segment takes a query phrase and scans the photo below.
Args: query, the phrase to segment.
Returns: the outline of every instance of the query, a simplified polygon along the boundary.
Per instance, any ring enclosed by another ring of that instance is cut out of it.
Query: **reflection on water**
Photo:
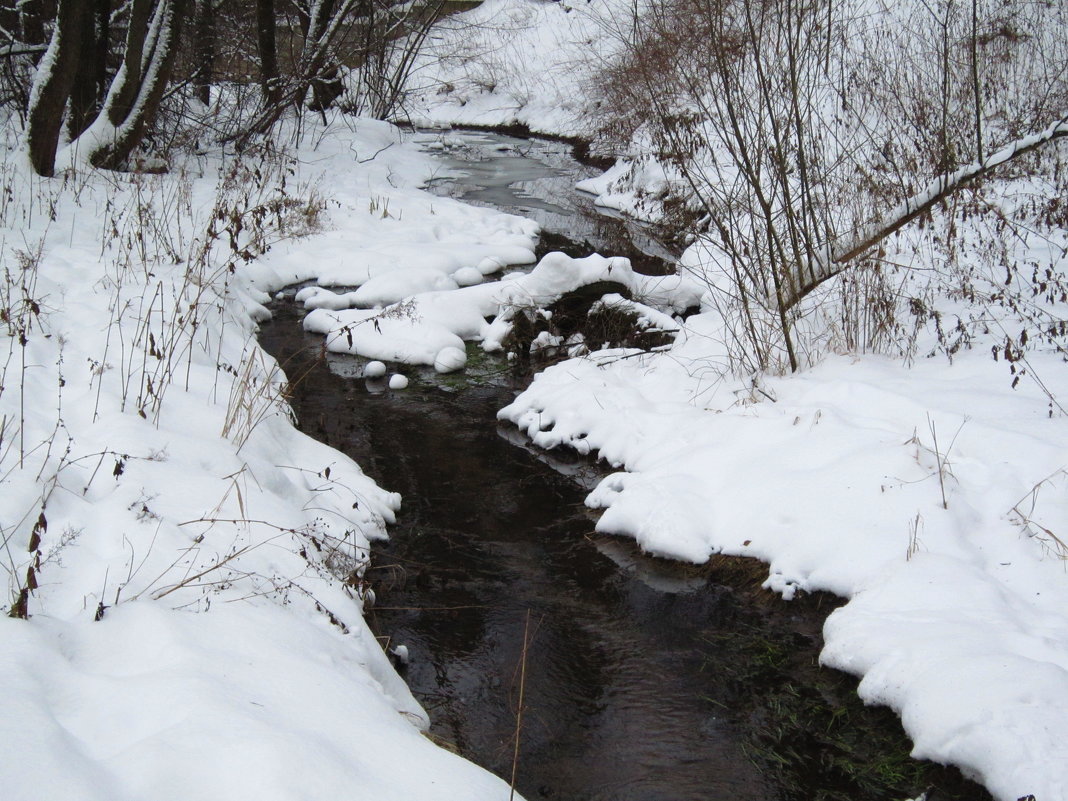
[[[376,567],[367,574],[379,589],[374,621],[380,633],[408,646],[412,660],[405,677],[433,720],[432,734],[499,775],[510,776],[519,665],[527,610],[533,627],[526,670],[526,716],[521,739],[518,788],[528,798],[631,800],[776,799],[744,752],[736,724],[723,715],[732,695],[705,667],[702,643],[711,627],[729,625],[740,616],[757,621],[729,591],[685,566],[643,558],[630,544],[593,534],[594,519],[582,503],[586,491],[572,478],[596,469],[585,462],[560,459],[553,465],[512,444],[494,422],[496,410],[511,400],[514,393],[501,383],[449,390],[416,381],[403,393],[366,385],[356,366],[328,368],[316,358],[321,338],[301,332],[296,310],[283,306],[262,330],[261,341],[293,375],[307,373],[293,399],[304,429],[354,457],[383,487],[403,493],[404,509],[387,545],[376,547]]]
[[[597,170],[585,167],[571,158],[571,145],[539,139],[520,139],[500,134],[468,131],[451,131],[446,134],[418,134],[415,139],[433,147],[443,163],[443,174],[430,182],[431,191],[478,205],[487,206],[535,219],[548,234],[566,237],[577,250],[568,255],[585,256],[592,252],[629,257],[637,270],[657,275],[669,270],[676,256],[658,237],[654,227],[636,222],[609,210],[597,207],[592,196],[574,189],[575,182],[597,174]]]

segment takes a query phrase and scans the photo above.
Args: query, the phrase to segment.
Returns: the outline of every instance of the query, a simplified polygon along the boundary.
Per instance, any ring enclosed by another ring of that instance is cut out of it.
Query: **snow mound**
[[[363,376],[366,378],[380,378],[384,376],[387,370],[386,366],[383,362],[376,360],[372,360],[365,365],[363,369]]]
[[[377,359],[438,366],[443,350],[453,354],[443,361],[456,370],[465,363],[457,354],[464,354],[464,341],[479,341],[487,352],[499,351],[512,328],[513,316],[518,309],[540,308],[581,287],[603,281],[617,282],[648,302],[670,310],[681,311],[696,304],[704,287],[681,276],[648,277],[634,272],[627,258],[606,258],[596,254],[577,260],[560,253],[547,254],[529,274],[510,274],[500,281],[446,291],[420,293],[380,310],[333,310],[320,306],[309,313],[304,322],[305,330],[325,334],[327,350]],[[671,316],[639,303],[633,308],[665,325]]]
[[[959,352],[951,365],[932,359],[907,368],[882,357],[833,357],[797,376],[764,380],[760,385],[725,378],[715,359],[715,315],[691,317],[668,352],[605,351],[550,367],[500,413],[544,449],[562,446],[595,453],[619,469],[592,490],[586,503],[604,510],[597,530],[631,536],[650,552],[698,563],[717,553],[755,557],[770,563],[766,586],[790,599],[798,591],[827,590],[851,600],[826,622],[824,663],[862,676],[860,695],[899,712],[918,757],[959,765],[979,778],[1000,799],[1068,797],[1066,774],[1049,766],[1068,764],[1068,581],[1054,541],[1042,531],[1058,531],[1068,519],[1068,419],[1049,415],[1048,398],[1034,383],[1011,388],[1002,367],[985,353]],[[1057,355],[1034,353],[1030,362],[1058,397],[1068,397],[1068,378]]]
[[[435,358],[433,365],[435,369],[438,373],[448,373],[463,369],[466,364],[467,358],[465,350],[453,347],[447,347],[439,351]]]

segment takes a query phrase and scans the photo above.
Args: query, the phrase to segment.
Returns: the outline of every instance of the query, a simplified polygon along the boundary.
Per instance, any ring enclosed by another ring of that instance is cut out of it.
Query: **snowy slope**
[[[594,69],[618,48],[620,19],[626,20],[629,6],[616,0],[583,0],[547,3],[542,0],[488,0],[471,11],[446,18],[435,27],[411,79],[409,93],[398,116],[419,125],[470,125],[493,126],[521,124],[536,132],[576,136],[586,134],[586,120],[596,83]]]

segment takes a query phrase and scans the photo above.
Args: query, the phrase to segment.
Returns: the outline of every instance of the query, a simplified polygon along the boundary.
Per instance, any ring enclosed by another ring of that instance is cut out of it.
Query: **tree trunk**
[[[257,44],[260,63],[260,79],[264,105],[269,108],[276,106],[281,101],[281,88],[278,68],[274,0],[257,0],[256,5]]]
[[[48,49],[38,67],[29,99],[26,142],[31,165],[40,176],[53,176],[56,152],[62,126],[64,110],[76,77],[82,40],[82,29],[89,25],[91,6],[82,0],[61,0],[57,12],[56,22]]]
[[[145,53],[146,39],[149,34],[149,23],[154,5],[153,0],[132,0],[127,32],[123,62],[114,78],[105,103],[104,112],[112,125],[117,127],[127,118],[137,97],[142,80],[142,66]],[[169,0],[162,0],[163,4]]]
[[[215,0],[197,0],[196,4],[194,24],[194,52],[197,65],[196,72],[193,79],[198,100],[206,106],[210,104],[210,89],[214,76],[214,66],[216,55]]]
[[[70,95],[70,108],[67,121],[68,135],[72,141],[82,134],[94,119],[102,104],[107,86],[106,68],[109,39],[110,11],[110,0],[92,0],[92,23],[84,25],[81,30],[80,63]]]
[[[309,54],[316,52],[323,37],[334,12],[335,0],[299,0],[296,4],[298,19],[303,39],[302,64],[308,63]],[[313,97],[308,109],[314,111],[325,111],[341,93],[342,89],[337,77],[338,71],[336,65],[322,65],[314,70],[309,81]]]
[[[107,108],[108,118],[114,128],[114,136],[96,144],[96,148],[90,155],[90,162],[95,166],[118,170],[123,167],[132,151],[140,144],[148,124],[155,116],[171,73],[179,45],[182,19],[185,13],[185,0],[161,0],[155,9],[147,35],[140,46],[130,47],[128,42],[127,55],[120,73],[130,77],[136,70],[139,78],[135,85],[132,81],[121,86],[114,105]]]

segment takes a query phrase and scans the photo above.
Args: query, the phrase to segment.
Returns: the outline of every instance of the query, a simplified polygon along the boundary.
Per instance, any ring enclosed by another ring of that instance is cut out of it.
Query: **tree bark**
[[[26,142],[31,165],[40,176],[54,175],[55,160],[65,107],[76,77],[82,40],[82,29],[87,26],[90,18],[91,6],[82,0],[61,0],[58,7],[56,21],[49,47],[39,65],[29,99],[26,135]]]
[[[67,122],[68,136],[73,141],[88,128],[102,104],[107,87],[107,77],[106,73],[110,22],[110,0],[92,0],[92,21],[81,28],[80,66],[76,74],[70,97],[70,107]]]
[[[94,166],[112,169],[122,169],[133,149],[141,142],[148,124],[155,116],[171,73],[179,45],[182,19],[185,13],[185,0],[161,0],[155,9],[147,35],[141,45],[127,48],[127,56],[120,72],[130,76],[136,71],[139,78],[137,82],[123,85],[116,103],[108,108],[108,119],[114,127],[114,136],[98,143],[89,158]]]
[[[276,30],[274,0],[256,0],[256,11],[257,42],[260,64],[260,80],[264,104],[267,108],[276,106],[281,101],[281,89],[277,58]]]
[[[194,80],[197,99],[206,106],[210,104],[210,89],[214,76],[214,68],[216,53],[215,0],[197,0],[194,21],[194,52],[197,64]]]

